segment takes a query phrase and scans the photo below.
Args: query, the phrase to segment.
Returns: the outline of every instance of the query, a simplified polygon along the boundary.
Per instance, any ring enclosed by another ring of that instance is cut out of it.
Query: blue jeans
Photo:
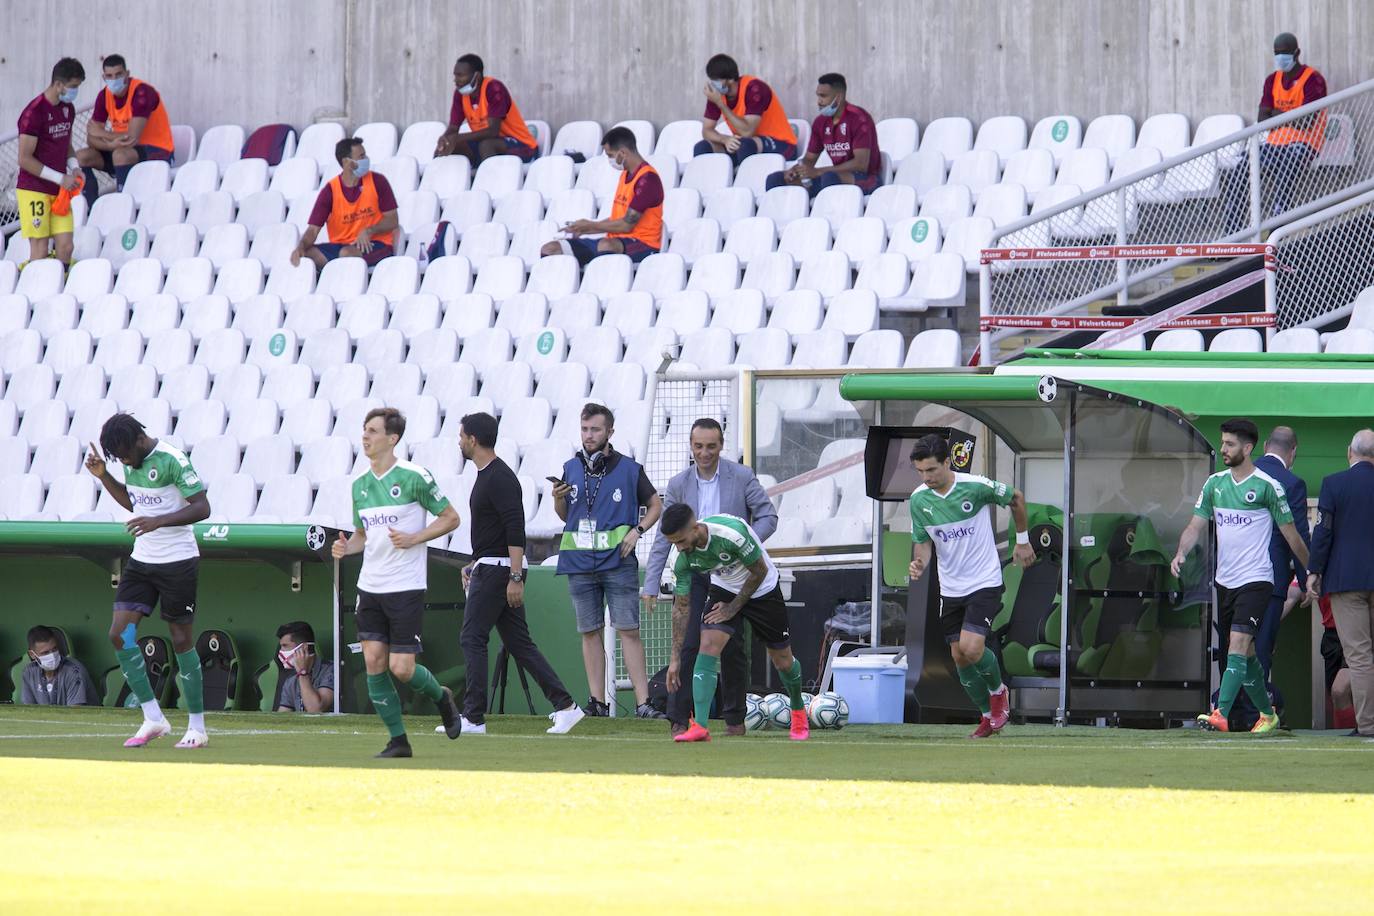
[[[828,170],[812,180],[809,186],[805,186],[810,197],[814,198],[824,188],[845,184],[837,173]],[[861,188],[865,194],[869,193],[881,183],[879,174],[860,173],[853,173],[855,185]],[[779,171],[768,176],[765,185],[766,190],[786,186],[785,172]]]
[[[785,160],[791,160],[796,154],[796,144],[782,142],[770,137],[743,137],[736,151],[729,154],[735,165],[739,166],[747,158],[758,153],[776,153],[782,155]],[[693,155],[698,156],[710,154],[716,151],[710,142],[703,140],[694,145]]]
[[[574,608],[578,632],[583,633],[596,632],[604,627],[605,613],[608,608],[612,627],[617,630],[637,630],[639,626],[639,572],[637,560],[632,556],[623,559],[617,568],[598,572],[569,574],[568,578],[570,595]]]

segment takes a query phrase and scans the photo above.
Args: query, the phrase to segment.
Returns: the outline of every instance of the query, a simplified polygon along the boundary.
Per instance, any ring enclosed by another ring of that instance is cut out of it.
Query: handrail
[[[1277,248],[1290,237],[1308,229],[1333,223],[1337,218],[1364,207],[1374,207],[1374,190],[1370,190],[1326,207],[1318,211],[1277,228],[1268,238],[1268,242]],[[1317,327],[1350,315],[1354,308],[1354,301],[1348,301],[1343,305],[1294,323],[1289,327]],[[1266,312],[1278,315],[1279,278],[1285,269],[1280,259],[1279,270],[1267,272],[1264,287]],[[1278,330],[1277,326],[1268,331],[1270,337]]]

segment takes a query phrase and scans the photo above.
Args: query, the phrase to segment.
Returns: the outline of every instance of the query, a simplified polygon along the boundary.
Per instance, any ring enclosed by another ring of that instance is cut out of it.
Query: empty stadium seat
[[[908,369],[929,368],[951,368],[961,365],[961,345],[958,332],[950,329],[930,329],[921,332],[912,340],[903,367]]]
[[[1050,152],[1053,157],[1055,166],[1058,167],[1067,152],[1080,148],[1082,141],[1082,123],[1077,117],[1070,115],[1050,115],[1039,120],[1034,127],[1028,145],[1029,149],[1044,149]]]
[[[1319,333],[1314,328],[1287,328],[1276,333],[1268,342],[1268,352],[1279,353],[1317,353],[1321,351]]]
[[[1114,165],[1120,154],[1136,145],[1136,126],[1134,121],[1129,115],[1119,114],[1100,115],[1090,122],[1082,138],[1082,147],[1101,149],[1106,153],[1110,164]]]
[[[210,128],[200,137],[195,156],[196,161],[214,161],[221,175],[233,163],[239,160],[240,152],[244,144],[245,136],[243,128],[237,125],[218,125]]]
[[[767,190],[758,204],[756,215],[770,217],[781,232],[791,220],[808,216],[810,212],[810,200],[806,189],[798,186],[783,186]]]
[[[863,190],[854,185],[834,185],[823,189],[817,195],[812,203],[810,215],[814,217],[823,217],[829,221],[833,232],[837,232],[842,224],[849,220],[860,217],[863,207]]]
[[[852,264],[861,267],[865,259],[883,252],[887,239],[887,231],[885,223],[876,217],[857,217],[848,220],[841,225],[835,236],[832,248],[847,255]]]
[[[1259,353],[1264,351],[1262,334],[1253,328],[1231,328],[1222,331],[1212,338],[1207,352]]]
[[[917,211],[917,197],[915,189],[906,185],[892,184],[879,187],[869,196],[864,213],[865,217],[880,219],[888,229],[905,219],[914,217]]]
[[[736,256],[741,264],[747,266],[755,255],[771,253],[776,249],[778,240],[776,227],[771,218],[756,216],[736,221],[727,233],[723,250]]]
[[[1150,350],[1164,352],[1200,352],[1204,351],[1202,333],[1195,329],[1174,329],[1164,331],[1157,335],[1150,346]]]
[[[236,159],[223,170],[219,190],[230,194],[237,205],[249,196],[267,190],[268,176],[268,166],[266,160],[258,158]]]
[[[925,217],[932,217],[938,220],[944,228],[956,221],[970,216],[972,211],[972,194],[968,187],[960,184],[947,184],[932,189],[923,197],[919,215]]]

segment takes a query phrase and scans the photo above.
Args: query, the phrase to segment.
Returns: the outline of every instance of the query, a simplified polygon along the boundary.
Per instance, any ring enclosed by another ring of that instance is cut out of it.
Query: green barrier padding
[[[199,524],[194,526],[195,537],[202,550],[212,552],[217,549],[238,550],[304,551],[316,552],[326,547],[324,529],[318,526],[297,525]],[[134,539],[122,524],[91,522],[2,522],[0,526],[0,547],[114,547],[131,550]]]
[[[967,401],[990,402],[1039,400],[1038,377],[1026,376],[887,374],[865,374],[843,376],[840,385],[840,395],[851,401],[892,399],[897,400],[924,400],[936,402]]]

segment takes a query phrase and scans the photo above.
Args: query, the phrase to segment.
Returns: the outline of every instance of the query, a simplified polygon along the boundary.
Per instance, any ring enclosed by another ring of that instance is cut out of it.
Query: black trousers
[[[509,655],[525,670],[530,673],[554,709],[561,710],[573,705],[572,697],[531,638],[523,607],[511,607],[505,598],[511,569],[503,566],[478,565],[473,568],[460,640],[466,664],[466,686],[463,702],[463,715],[471,722],[484,723],[487,703],[488,679],[488,645],[491,630],[495,627]]]
[[[702,619],[708,598],[709,576],[693,573],[690,597],[690,617],[680,653],[680,688],[669,696],[667,715],[674,724],[686,725],[693,711],[692,675],[700,647]],[[747,661],[743,639],[737,636],[728,641],[722,654],[719,679],[721,697],[720,712],[727,725],[743,725],[746,706],[745,700],[748,676]]]

